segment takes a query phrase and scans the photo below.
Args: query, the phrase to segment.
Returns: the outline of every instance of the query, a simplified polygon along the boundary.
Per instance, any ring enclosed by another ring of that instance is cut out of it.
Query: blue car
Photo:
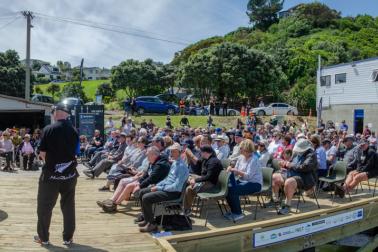
[[[152,113],[167,114],[171,115],[179,112],[179,109],[177,105],[172,104],[165,102],[164,102],[157,97],[153,96],[141,96],[136,98],[136,110],[139,115],[141,115],[145,113]]]

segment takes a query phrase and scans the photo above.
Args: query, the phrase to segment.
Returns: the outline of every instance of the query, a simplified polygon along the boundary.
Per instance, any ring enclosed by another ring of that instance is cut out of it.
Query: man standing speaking
[[[77,181],[78,173],[76,169],[77,163],[75,156],[77,152],[79,139],[78,134],[71,124],[68,118],[71,112],[70,108],[66,105],[60,103],[53,107],[52,114],[55,123],[45,127],[43,130],[40,146],[40,158],[45,161],[39,182],[37,201],[37,209],[38,221],[37,228],[38,236],[34,236],[34,241],[43,245],[49,245],[49,229],[51,221],[52,211],[60,194],[61,198],[60,203],[63,216],[64,227],[63,234],[63,244],[68,245],[72,244],[75,227],[75,189]]]

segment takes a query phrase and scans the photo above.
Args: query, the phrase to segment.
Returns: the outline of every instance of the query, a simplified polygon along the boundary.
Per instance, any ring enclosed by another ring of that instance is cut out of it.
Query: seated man
[[[224,160],[228,158],[230,150],[228,145],[228,141],[229,141],[228,137],[224,135],[218,135],[214,140],[217,147],[217,148],[215,151],[216,155],[219,160]]]
[[[89,177],[94,178],[94,177],[98,177],[102,172],[108,170],[112,165],[120,160],[123,156],[124,152],[126,148],[126,137],[127,137],[125,133],[121,133],[121,134],[118,140],[119,144],[117,149],[116,151],[111,153],[111,155],[106,156],[106,158],[101,160],[93,169],[84,170],[83,173]]]
[[[192,174],[189,180],[189,185],[186,189],[185,200],[184,204],[185,214],[190,216],[191,212],[191,207],[195,197],[198,192],[204,192],[209,190],[215,187],[218,181],[218,177],[220,173],[223,168],[221,162],[216,156],[215,152],[211,147],[207,145],[200,148],[201,154],[201,158],[197,162],[202,167],[200,176]]]
[[[295,145],[293,150],[294,156],[291,162],[282,160],[280,163],[281,171],[273,174],[272,180],[272,184],[273,198],[274,204],[279,202],[278,196],[279,190],[283,185],[284,191],[286,197],[285,202],[281,208],[280,207],[279,213],[284,215],[290,212],[291,205],[291,201],[295,193],[299,189],[303,189],[307,191],[314,190],[315,183],[315,176],[318,166],[316,154],[313,149],[312,144],[309,140],[305,139],[299,139]]]
[[[123,188],[117,189],[114,195],[120,196],[123,192],[122,191],[128,186],[132,184],[131,192],[137,190],[134,190],[136,187],[141,189],[149,187],[151,185],[155,185],[164,179],[168,174],[170,169],[170,165],[167,156],[161,155],[159,149],[153,146],[147,149],[147,157],[149,162],[149,166],[147,172],[143,172],[143,175],[137,174],[134,179],[127,178],[129,183],[125,183],[125,187],[120,183]],[[107,200],[101,202],[99,201],[96,203],[101,207],[102,207],[105,212],[113,212],[117,209],[117,204],[120,204],[121,202],[116,200],[115,197],[111,201]]]
[[[104,145],[103,148],[99,148],[97,152],[95,152],[95,153],[90,160],[90,161],[84,163],[84,165],[90,168],[94,167],[96,165],[103,159],[113,152],[117,151],[119,143],[118,140],[119,136],[119,132],[118,130],[116,131],[111,131],[110,135]]]
[[[360,182],[365,181],[373,177],[378,176],[378,158],[377,154],[374,149],[369,147],[369,140],[363,139],[358,146],[362,151],[361,155],[358,159],[357,164],[357,169],[350,172],[349,173],[342,188],[337,186],[335,192],[337,194],[343,199],[345,192],[349,192],[357,186]]]
[[[91,159],[93,154],[99,149],[103,146],[103,139],[101,136],[100,131],[96,129],[94,133],[94,135],[91,141],[90,140],[90,144],[87,148],[85,153],[87,158],[90,159]]]
[[[189,175],[188,168],[184,161],[180,157],[180,152],[181,148],[179,144],[175,143],[169,147],[171,159],[173,161],[168,175],[166,178],[159,182],[154,186],[141,189],[139,193],[139,197],[141,200],[142,212],[144,217],[144,221],[138,223],[141,232],[150,232],[157,229],[157,226],[154,220],[153,205],[159,202],[165,201],[172,200],[179,198],[182,192],[182,189],[187,180]]]

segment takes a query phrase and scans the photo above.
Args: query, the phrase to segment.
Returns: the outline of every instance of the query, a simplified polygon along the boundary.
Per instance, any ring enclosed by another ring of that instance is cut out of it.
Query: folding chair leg
[[[317,197],[315,189],[313,192],[313,195],[315,199],[316,203],[318,207],[319,210],[320,208],[320,207]]]
[[[219,200],[217,200],[217,204],[221,212],[221,213],[223,217],[224,212],[223,214],[223,210],[220,203],[219,204]]]
[[[296,210],[296,214],[298,212],[299,208],[299,206],[301,198],[301,194],[299,194],[298,197],[297,205]]]
[[[258,219],[257,218],[257,211],[258,205],[260,201],[259,202],[259,197],[258,195],[258,199],[255,205],[254,220]]]
[[[375,181],[375,183],[373,191],[373,198],[375,196],[376,186],[377,186],[378,176]]]
[[[207,226],[208,216],[208,205],[207,207],[208,203],[209,202],[206,202],[206,206],[205,217],[205,228]],[[203,207],[203,204],[202,205]]]

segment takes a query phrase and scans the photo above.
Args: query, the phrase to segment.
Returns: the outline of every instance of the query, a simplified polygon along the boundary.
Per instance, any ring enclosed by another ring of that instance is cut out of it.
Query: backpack
[[[171,215],[164,215],[162,226],[165,231],[179,231],[192,230],[192,222],[190,218],[183,215],[175,214]],[[161,222],[161,215],[155,217],[156,224]],[[188,221],[186,219],[187,217]]]

